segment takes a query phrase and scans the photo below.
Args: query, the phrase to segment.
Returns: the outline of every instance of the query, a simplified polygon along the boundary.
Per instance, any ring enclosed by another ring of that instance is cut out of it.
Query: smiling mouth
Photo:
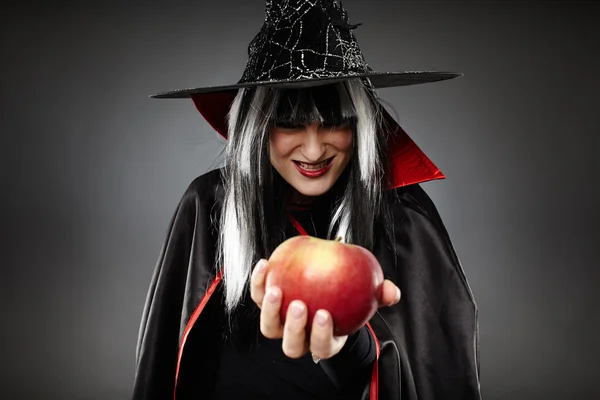
[[[325,168],[328,167],[335,157],[335,156],[327,159],[319,163],[306,163],[295,160],[292,160],[296,165],[305,170],[310,171],[317,171]]]

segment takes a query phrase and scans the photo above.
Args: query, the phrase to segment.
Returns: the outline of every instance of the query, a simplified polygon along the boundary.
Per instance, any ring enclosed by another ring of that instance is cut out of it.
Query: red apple
[[[266,287],[277,286],[282,290],[281,319],[284,323],[289,304],[294,300],[302,300],[308,308],[308,328],[309,332],[315,313],[320,309],[327,310],[332,316],[335,336],[349,335],[360,329],[374,314],[378,307],[382,294],[384,277],[380,264],[372,253],[363,247],[332,240],[325,240],[308,236],[296,236],[285,241],[277,247],[269,259],[269,264],[266,280]]]

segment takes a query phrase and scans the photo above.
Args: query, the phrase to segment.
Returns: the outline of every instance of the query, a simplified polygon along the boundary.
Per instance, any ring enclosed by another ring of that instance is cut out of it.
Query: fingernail
[[[318,325],[323,327],[327,325],[328,321],[328,317],[327,313],[322,310],[318,310],[315,317]]]
[[[291,313],[292,317],[297,318],[303,317],[302,316],[304,312],[304,307],[302,303],[298,302],[293,302],[291,306]]]
[[[279,295],[279,290],[276,288],[270,288],[269,290],[268,288],[267,297],[268,301],[272,303],[276,303],[278,299]]]
[[[261,273],[265,271],[267,264],[266,260],[262,259],[263,260],[260,260],[257,266],[257,268],[258,272],[262,272]]]
[[[397,292],[396,299],[395,303],[398,303],[400,301],[401,297],[401,292],[399,288],[397,286],[396,290]]]

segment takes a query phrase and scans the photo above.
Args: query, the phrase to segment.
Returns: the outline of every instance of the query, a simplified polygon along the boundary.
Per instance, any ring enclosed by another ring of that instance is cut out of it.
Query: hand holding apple
[[[284,354],[291,358],[300,358],[309,351],[316,357],[323,359],[331,358],[342,349],[347,340],[347,336],[335,337],[333,333],[333,324],[330,314],[324,310],[317,311],[308,336],[308,319],[307,308],[303,301],[297,300],[292,301],[287,310],[285,324],[280,317],[282,298],[281,288],[275,287],[265,288],[265,277],[268,267],[268,260],[261,260],[254,269],[251,279],[251,297],[261,310],[260,319],[260,331],[266,337],[272,339],[283,338],[282,347]]]
[[[276,248],[269,260],[269,269],[266,279],[267,288],[274,286],[280,288],[283,294],[281,313],[281,319],[285,320],[288,307],[293,300],[302,300],[308,308],[308,318],[310,322],[320,308],[330,312],[334,323],[334,334],[341,336],[351,334],[357,331],[373,316],[380,304],[383,293],[383,273],[378,261],[371,252],[360,246],[343,243],[337,240],[325,240],[309,236],[296,236],[285,241]]]
[[[313,238],[305,236],[290,239],[278,247],[269,261],[261,260],[254,269],[251,280],[251,297],[261,309],[261,332],[268,338],[283,338],[283,349],[285,354],[294,358],[302,356],[309,350],[317,357],[324,359],[337,354],[345,344],[348,334],[361,328],[372,316],[377,307],[393,305],[400,300],[400,291],[390,280],[384,280],[380,267],[373,255],[362,247]]]

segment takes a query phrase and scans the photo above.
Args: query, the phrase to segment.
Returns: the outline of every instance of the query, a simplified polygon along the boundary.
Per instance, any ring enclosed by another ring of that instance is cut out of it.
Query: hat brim
[[[443,81],[455,78],[462,76],[462,74],[453,72],[423,71],[406,71],[404,72],[373,72],[369,73],[352,75],[346,74],[342,76],[274,81],[274,80],[245,83],[223,86],[214,86],[197,88],[185,89],[163,92],[149,96],[152,98],[162,99],[173,98],[189,98],[192,94],[211,93],[229,91],[236,89],[258,86],[274,86],[288,88],[299,88],[323,85],[355,78],[369,78],[371,82],[376,89],[420,84]]]

